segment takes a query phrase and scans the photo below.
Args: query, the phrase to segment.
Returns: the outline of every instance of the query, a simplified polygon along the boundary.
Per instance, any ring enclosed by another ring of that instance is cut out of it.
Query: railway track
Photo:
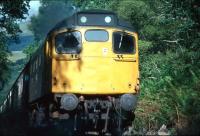
[[[38,135],[47,136],[77,136],[81,135],[92,136],[100,136],[98,135],[112,136],[112,134],[110,133],[103,133],[93,130],[85,132],[74,132],[74,129],[72,125],[65,122],[67,121],[61,121],[52,123],[52,121],[49,125],[38,128],[30,128],[25,124],[21,123],[20,124],[18,119],[16,120],[12,118],[16,118],[16,116],[11,117],[4,115],[2,116],[1,114],[0,120],[1,118],[0,127],[0,135],[3,136],[11,136],[9,135],[18,136],[34,136]],[[126,132],[126,135],[130,135],[131,134]],[[86,125],[85,127],[87,127]],[[113,135],[115,135],[114,133]]]

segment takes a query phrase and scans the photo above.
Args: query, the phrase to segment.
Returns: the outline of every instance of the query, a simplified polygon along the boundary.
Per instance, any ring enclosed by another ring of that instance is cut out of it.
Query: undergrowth
[[[150,42],[140,41],[140,60],[141,82],[141,92],[139,101],[138,106],[136,112],[136,118],[134,122],[134,128],[139,131],[142,129],[151,130],[158,130],[164,123],[168,128],[172,134],[175,134],[174,130],[176,130],[176,133],[180,133],[187,134],[187,132],[194,133],[194,134],[199,133],[198,127],[200,114],[200,70],[196,67],[191,67],[183,66],[183,58],[180,59],[180,52],[168,51],[164,53],[154,53],[148,52],[152,45]]]

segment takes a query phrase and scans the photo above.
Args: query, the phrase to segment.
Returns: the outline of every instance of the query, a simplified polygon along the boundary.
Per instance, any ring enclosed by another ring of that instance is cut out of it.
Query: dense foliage
[[[0,91],[3,86],[5,82],[8,78],[9,76],[8,68],[9,69],[8,63],[9,65],[8,57],[9,53],[7,47],[7,43],[9,39],[13,39],[17,42],[18,35],[21,31],[17,23],[20,19],[24,19],[25,18],[25,14],[27,13],[29,5],[28,6],[29,0],[2,0],[4,1],[0,1]]]
[[[196,0],[148,0],[104,0],[98,1],[100,0],[75,0],[75,4],[82,9],[108,9],[116,12],[123,18],[129,21],[138,29],[140,40],[139,47],[140,45],[140,59],[141,81],[141,94],[138,108],[136,112],[137,116],[135,123],[135,127],[141,128],[141,126],[149,129],[154,128],[156,129],[163,124],[167,124],[168,127],[176,128],[185,134],[186,132],[193,133],[200,133],[198,129],[200,121],[200,63],[200,45],[199,47],[200,39],[200,3]]]

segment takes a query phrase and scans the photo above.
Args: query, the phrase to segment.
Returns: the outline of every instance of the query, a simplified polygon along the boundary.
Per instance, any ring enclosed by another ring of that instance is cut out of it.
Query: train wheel
[[[123,115],[121,111],[120,111],[116,113],[113,113],[114,115],[111,121],[112,121],[111,124],[110,128],[109,126],[111,134],[114,136],[123,136],[125,132],[128,127],[129,122],[128,124],[128,122],[132,119],[128,118],[127,120],[127,117]]]
[[[29,114],[29,124],[30,128],[33,128],[35,125],[35,117],[36,119],[35,115],[36,117],[36,112],[34,108]]]
[[[116,123],[117,123],[116,134],[116,136],[122,136],[123,132],[122,125],[122,121],[121,117],[118,117],[118,119]]]
[[[31,128],[35,128],[46,127],[47,125],[47,118],[45,112],[45,108],[41,106],[36,109],[33,109],[30,114],[29,117],[29,123]]]

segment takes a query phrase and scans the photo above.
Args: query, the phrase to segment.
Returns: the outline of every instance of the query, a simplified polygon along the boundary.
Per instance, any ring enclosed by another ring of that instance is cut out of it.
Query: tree
[[[33,53],[37,50],[39,46],[37,42],[33,43],[32,43],[25,48],[24,47],[23,53],[26,54],[27,58],[27,60],[29,60]]]
[[[78,8],[82,10],[93,9],[110,9],[114,10],[117,6],[119,2],[119,0],[74,0],[74,3]]]
[[[31,19],[31,22],[29,26],[30,30],[34,33],[35,40],[38,41],[43,40],[48,32],[60,21],[69,16],[74,12],[74,8],[72,6],[71,1],[67,0],[63,0],[53,1],[42,0],[41,3],[41,7],[39,8],[39,12],[37,16],[33,16]]]
[[[20,19],[24,19],[25,17],[25,15],[28,11],[29,4],[29,0],[5,0],[0,2],[0,87],[1,85],[0,89],[2,88],[9,75],[8,70],[9,69],[8,65],[9,63],[8,58],[9,52],[7,48],[7,43],[9,39],[14,39],[17,43],[18,37],[18,35],[21,31],[17,23]]]

